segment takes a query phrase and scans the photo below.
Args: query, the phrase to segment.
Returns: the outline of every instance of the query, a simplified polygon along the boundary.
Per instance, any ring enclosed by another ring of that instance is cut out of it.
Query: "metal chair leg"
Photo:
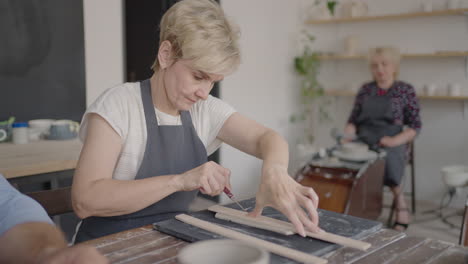
[[[391,227],[393,219],[393,217],[396,205],[395,200],[396,199],[393,199],[392,204],[390,208],[390,212],[389,215],[387,222],[387,226],[390,227]]]
[[[468,197],[467,197],[465,205],[464,213],[462,223],[461,230],[459,238],[459,244],[466,247],[467,245],[468,247]]]
[[[415,171],[414,160],[411,165],[411,201],[412,207],[411,205],[412,211],[412,213],[415,214],[416,212],[416,200],[415,183]]]

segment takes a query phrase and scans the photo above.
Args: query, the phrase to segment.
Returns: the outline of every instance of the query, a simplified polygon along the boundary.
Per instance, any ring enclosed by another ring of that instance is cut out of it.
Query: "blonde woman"
[[[179,213],[185,212],[199,190],[207,195],[219,195],[226,186],[230,190],[230,170],[212,162],[207,162],[207,155],[215,151],[224,142],[244,152],[262,159],[261,182],[256,198],[256,206],[251,213],[253,217],[258,216],[265,206],[272,206],[285,214],[295,226],[299,234],[305,235],[305,229],[318,231],[317,196],[313,189],[299,185],[287,174],[288,158],[288,146],[284,139],[275,132],[236,112],[230,105],[209,95],[214,83],[220,81],[236,69],[240,62],[238,43],[239,32],[226,18],[219,4],[209,0],[185,0],[177,3],[166,12],[161,21],[160,42],[157,57],[153,65],[154,74],[150,79],[134,83],[127,83],[108,89],[87,110],[83,117],[80,135],[84,145],[76,170],[72,188],[73,206],[78,216],[83,219],[76,235],[76,243],[170,218]]]
[[[385,148],[387,153],[384,184],[391,188],[396,206],[396,220],[394,228],[400,230],[405,230],[409,223],[409,212],[400,187],[406,160],[406,145],[414,139],[421,129],[420,108],[414,89],[410,84],[397,80],[399,71],[400,55],[398,49],[391,47],[378,47],[370,50],[369,55],[370,70],[374,80],[363,85],[356,96],[354,106],[345,129],[345,134],[356,134],[360,140],[366,143],[373,148]]]

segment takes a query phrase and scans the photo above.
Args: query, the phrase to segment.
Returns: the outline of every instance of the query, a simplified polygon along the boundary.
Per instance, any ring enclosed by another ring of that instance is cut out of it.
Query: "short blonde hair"
[[[388,59],[394,63],[396,69],[395,72],[395,76],[393,77],[397,78],[399,75],[401,56],[399,49],[395,47],[391,46],[381,46],[379,47],[371,48],[369,51],[368,58],[369,66],[371,63],[372,59],[376,56],[380,55]]]
[[[229,21],[221,7],[215,2],[211,0],[184,0],[175,4],[166,12],[161,20],[160,27],[160,39],[159,46],[164,41],[168,41],[172,44],[173,59],[177,60],[182,59],[190,60],[194,69],[213,74],[227,75],[235,71],[240,63],[240,52],[238,44],[238,40],[240,35],[238,27]],[[157,56],[151,68],[155,71],[158,71],[160,67]]]

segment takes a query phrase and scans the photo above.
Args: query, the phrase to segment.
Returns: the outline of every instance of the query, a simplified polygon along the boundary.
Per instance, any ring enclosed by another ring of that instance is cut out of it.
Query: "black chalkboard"
[[[19,120],[25,121],[38,118],[67,119],[80,120],[86,106],[83,12],[83,0],[2,0],[0,6],[0,121],[6,119],[10,116],[14,116]]]
[[[341,246],[334,244],[311,238],[304,238],[298,235],[288,236],[269,231],[238,224],[223,220],[216,219],[213,212],[205,210],[199,212],[189,213],[194,217],[217,224],[224,227],[265,240],[317,256],[321,256]],[[381,229],[382,223],[324,210],[319,210],[320,226],[325,231],[335,234],[356,239],[364,237]],[[223,238],[220,236],[174,219],[164,221],[155,223],[152,226],[157,230],[187,241],[192,242],[202,240]],[[272,208],[265,208],[263,215],[287,221],[286,217]],[[272,254],[271,257],[271,263],[297,263],[294,261]],[[241,201],[242,206],[246,208],[253,208],[255,204],[255,198]],[[231,204],[226,207],[240,209],[236,204]]]

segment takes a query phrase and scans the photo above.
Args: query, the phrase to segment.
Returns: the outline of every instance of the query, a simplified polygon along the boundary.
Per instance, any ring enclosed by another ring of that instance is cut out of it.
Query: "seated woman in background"
[[[345,128],[345,134],[357,135],[358,139],[366,143],[373,149],[383,147],[387,151],[384,183],[393,191],[396,213],[396,221],[393,227],[398,230],[405,230],[409,223],[409,211],[400,187],[405,168],[407,144],[413,140],[421,129],[420,108],[414,89],[410,84],[397,80],[399,71],[400,53],[395,47],[378,47],[370,50],[369,57],[370,68],[374,81],[363,84],[355,98],[355,103]]]

